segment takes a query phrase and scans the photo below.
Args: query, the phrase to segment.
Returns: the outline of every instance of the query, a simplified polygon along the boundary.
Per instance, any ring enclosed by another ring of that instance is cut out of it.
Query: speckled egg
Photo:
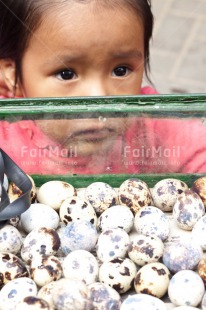
[[[168,238],[170,230],[170,227],[169,220],[163,212],[159,209],[155,207],[151,206],[146,206],[148,207],[143,207],[136,213],[134,221],[134,226],[137,232],[140,234],[152,236],[154,235],[158,237],[163,241],[164,241]]]
[[[61,227],[58,231],[61,241],[61,249],[64,254],[65,255],[69,254],[71,251],[83,249],[82,250],[90,251],[89,252],[93,250],[97,242],[98,236],[97,230],[93,224],[87,221],[81,220],[76,221],[72,222],[65,227]]]
[[[186,183],[177,179],[167,178],[169,179],[164,179],[156,183],[152,190],[151,189],[153,202],[155,207],[157,207],[163,211],[165,212],[172,211],[177,198],[178,197],[186,190],[188,189],[188,187]]]
[[[155,236],[149,236],[141,235],[142,234],[135,236],[131,242],[130,242],[128,250],[128,255],[131,260],[137,264],[137,265],[142,266],[148,263],[156,262],[157,261],[162,257],[164,249],[164,245],[161,239],[154,235]]]
[[[195,270],[198,264],[202,257],[203,253],[200,246],[199,246],[192,242],[172,242],[165,245],[163,256],[163,262],[173,274],[181,270]]]
[[[117,194],[115,190],[108,184],[103,182],[95,182],[91,184],[85,189],[85,199],[92,205],[94,209],[97,214],[100,214],[108,208],[116,204],[117,200]]]
[[[206,293],[205,293],[202,299],[201,304],[201,308],[202,310],[206,310]]]
[[[120,185],[119,190],[119,198],[120,204],[124,205],[130,208],[133,213],[135,214],[143,207],[150,205],[152,201],[152,198],[150,190],[146,183],[144,181],[137,179],[133,178],[125,181]]]
[[[25,297],[21,302],[16,305],[15,310],[25,310],[29,309],[38,310],[44,309],[45,310],[51,310],[51,309],[48,303],[44,300],[40,298],[33,296],[27,296],[29,297]]]
[[[101,262],[106,262],[118,257],[124,258],[127,254],[128,248],[130,242],[129,235],[123,229],[119,228],[115,228],[113,229],[105,230],[100,234],[97,242],[96,251],[97,256]]]
[[[40,288],[37,294],[38,297],[43,299],[48,302],[48,303],[53,310],[54,306],[53,301],[52,291],[56,283],[57,282],[53,281],[45,285]]]
[[[57,310],[80,310],[91,309],[90,292],[90,291],[86,284],[82,281],[77,279],[71,279],[73,278],[68,279],[64,278],[57,281],[52,291],[53,297],[54,308]]]
[[[121,205],[117,205],[111,207],[103,212],[98,219],[98,225],[97,223],[98,228],[101,232],[105,230],[116,228],[121,228],[123,229],[128,233],[132,230],[134,221],[134,216],[132,212],[128,207]]]
[[[14,182],[10,182],[9,185],[8,190],[8,194],[10,201],[11,202],[12,202],[21,196],[23,192],[22,191]],[[30,193],[31,203],[35,202],[37,194],[36,187],[34,181],[31,177],[32,176],[27,175],[30,180],[32,184],[31,192]]]
[[[32,230],[37,229],[41,227],[46,227],[50,228],[55,229],[58,227],[59,223],[59,216],[57,212],[51,207],[40,203],[33,203],[35,204],[31,204],[30,208],[28,209],[23,213],[22,213],[20,217],[21,221],[21,225],[25,232],[30,233]]]
[[[49,181],[40,186],[40,187],[37,194],[37,201],[41,203],[49,206],[58,211],[63,201],[68,198],[76,195],[76,189],[70,184],[66,182],[60,181]]]
[[[89,285],[88,287],[90,291],[92,306],[92,310],[107,310],[111,309],[116,310],[120,309],[121,302],[121,298],[118,292],[114,289],[108,285],[103,283],[97,282],[94,283]]]
[[[167,308],[164,302],[161,300],[155,297],[145,294],[136,294],[132,295],[129,295],[123,302],[120,308],[120,310],[132,310],[136,309],[141,310],[167,310]]]
[[[137,270],[137,268],[134,262],[133,262],[128,258],[116,258],[108,262],[105,262],[100,266],[99,271],[99,281],[106,284],[110,286],[114,289],[119,293],[122,294],[126,292],[132,287],[134,278],[136,274]]]
[[[199,275],[202,279],[206,287],[206,257],[203,257],[199,262],[197,267],[197,271]]]
[[[170,281],[168,288],[168,294],[171,301],[174,305],[181,306],[194,306],[194,307],[198,306],[201,301],[204,294],[205,290],[204,284],[200,276],[195,272],[191,270],[183,270],[178,272],[174,275]]]
[[[147,294],[159,298],[163,297],[166,293],[167,291],[170,279],[170,272],[168,268],[163,264],[159,262],[153,262],[155,263],[150,263],[140,268],[136,275],[134,279],[134,287],[136,292],[139,293]]]
[[[28,263],[30,263],[34,256],[38,254],[43,255],[53,255],[56,253],[60,246],[60,239],[56,231],[53,229],[42,227],[43,228],[36,229],[32,231],[28,234],[24,240],[21,250],[21,256],[24,261]]]
[[[22,237],[18,229],[11,225],[6,225],[1,228],[0,229],[0,252],[5,252],[15,254],[17,254],[21,248],[23,242]]]
[[[73,221],[78,220],[85,220],[91,222],[93,225],[97,226],[97,216],[94,209],[90,203],[79,197],[75,196],[68,198],[61,204],[59,212],[60,217],[61,221],[67,224]]]
[[[60,262],[58,258],[52,255],[51,256],[45,255],[36,255],[31,261],[30,267],[30,271],[31,277],[39,287],[41,287],[53,281],[56,281],[60,279],[62,275],[62,267]]]
[[[22,301],[25,297],[30,296],[36,296],[37,292],[37,287],[35,283],[32,279],[25,277],[21,277],[23,278],[14,279],[9,282],[1,289],[0,294],[0,301],[1,299],[0,308],[2,310],[14,310],[17,304]]]
[[[205,215],[201,218],[200,218],[194,226],[192,230],[191,236],[192,234],[192,239],[201,246],[204,251],[206,250],[206,215]]]
[[[86,284],[90,284],[96,282],[98,278],[98,273],[99,269],[98,262],[94,255],[87,251],[83,250],[77,250],[68,254],[65,258],[62,264],[64,277],[67,278],[76,278],[85,282]]]
[[[13,254],[9,253],[0,253],[0,287],[1,287],[10,281],[16,278],[25,277],[29,277],[29,273],[24,263],[20,258]]]
[[[205,213],[205,208],[203,203],[199,196],[194,192],[190,190],[185,190],[180,197],[178,197],[174,205],[173,210],[173,216],[176,221],[178,226],[183,229],[188,230],[192,230],[192,229],[197,222]]]
[[[198,194],[202,200],[204,204],[205,208],[206,206],[206,176],[199,178],[192,184],[191,189],[192,190]]]

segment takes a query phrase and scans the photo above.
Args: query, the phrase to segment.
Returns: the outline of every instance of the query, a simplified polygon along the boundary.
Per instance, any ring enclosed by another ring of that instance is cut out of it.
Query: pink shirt
[[[131,119],[130,124],[124,135],[119,135],[110,148],[104,152],[99,151],[98,153],[88,157],[79,157],[74,148],[70,153],[66,155],[63,148],[44,134],[33,121],[27,120],[14,123],[9,123],[6,121],[0,121],[0,146],[27,174],[85,174],[108,173],[145,173],[172,172],[195,173],[206,172],[206,141],[205,143],[206,127],[198,120],[161,119],[137,118],[134,120]],[[149,87],[142,88],[142,94],[157,94],[157,92]]]

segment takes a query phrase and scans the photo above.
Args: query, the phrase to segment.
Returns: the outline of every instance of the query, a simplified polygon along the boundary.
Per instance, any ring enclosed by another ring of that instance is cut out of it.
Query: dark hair
[[[42,15],[46,9],[47,9],[52,5],[57,5],[61,2],[69,1],[67,0],[16,0],[1,0],[0,3],[0,59],[9,58],[15,61],[16,67],[16,76],[21,76],[21,58],[29,42],[31,35],[39,26],[42,20]],[[119,0],[115,3],[120,5],[123,3],[133,10],[135,9],[142,20],[144,29],[144,48],[145,70],[146,75],[149,80],[148,73],[150,69],[149,58],[149,43],[152,36],[153,24],[153,15],[151,11],[151,0]],[[107,4],[114,2],[114,0],[101,0],[107,2]],[[86,2],[91,0],[74,0],[77,1]]]

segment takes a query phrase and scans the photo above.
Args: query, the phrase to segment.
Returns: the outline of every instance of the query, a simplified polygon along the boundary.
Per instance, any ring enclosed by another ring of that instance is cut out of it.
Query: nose
[[[85,96],[108,96],[109,94],[109,92],[106,83],[103,82],[105,81],[95,79],[93,80],[87,81],[82,88],[82,95]]]

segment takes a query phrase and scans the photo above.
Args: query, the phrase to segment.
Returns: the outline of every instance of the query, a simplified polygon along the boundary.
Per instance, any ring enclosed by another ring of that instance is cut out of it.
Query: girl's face
[[[33,33],[22,59],[22,79],[20,87],[23,97],[50,97],[85,96],[130,95],[140,94],[144,65],[144,33],[142,21],[136,13],[126,7],[96,4],[96,1],[91,1],[85,4],[77,1],[66,1],[53,9],[46,11],[42,18],[42,22],[37,30]],[[80,153],[91,153],[98,147],[108,146],[108,136],[118,135],[121,127],[117,120],[101,123],[96,119],[80,121],[80,128],[76,127],[77,121],[39,121],[39,126],[53,139],[69,147],[69,137],[74,137],[73,144],[77,143],[76,136],[82,147]]]

